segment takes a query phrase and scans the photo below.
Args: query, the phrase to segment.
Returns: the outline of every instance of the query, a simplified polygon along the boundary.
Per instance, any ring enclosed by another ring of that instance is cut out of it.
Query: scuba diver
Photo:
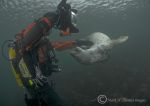
[[[91,42],[83,40],[82,39],[78,40],[59,41],[51,42],[48,38],[49,33],[52,28],[56,28],[56,29],[60,30],[60,36],[67,36],[71,34],[72,33],[77,33],[80,31],[79,30],[76,26],[76,20],[77,10],[71,8],[70,4],[66,3],[68,1],[66,0],[62,0],[58,5],[56,11],[46,13],[44,16],[36,20],[29,25],[24,29],[17,34],[16,35],[14,40],[8,40],[8,49],[9,59],[12,69],[14,75],[19,86],[25,88],[26,93],[25,94],[25,98],[24,98],[27,105],[28,106],[62,106],[63,102],[62,101],[54,90],[53,87],[53,83],[49,84],[48,79],[49,76],[54,72],[60,72],[61,70],[60,66],[58,64],[58,59],[57,59],[55,54],[55,50],[59,51],[69,49],[77,46],[86,45],[91,45]],[[4,57],[4,52],[3,55]]]
[[[74,46],[80,43],[82,43],[82,41],[76,41],[78,40],[70,41],[66,41],[50,42],[50,41],[47,36],[48,36],[51,29],[55,28],[60,30],[60,35],[62,36],[66,36],[71,34],[72,33],[78,33],[79,31],[76,27],[76,18],[77,10],[71,8],[70,4],[66,3],[67,0],[62,0],[57,7],[57,10],[53,12],[49,12],[44,15],[44,16],[33,22],[27,27],[21,31],[17,34],[16,35],[15,40],[9,42],[8,46],[9,52],[8,50],[10,63],[18,85],[26,89],[27,93],[25,93],[25,98],[24,98],[27,105],[28,106],[62,106],[63,104],[61,100],[57,94],[53,89],[52,84],[49,84],[47,79],[53,72],[57,72],[61,71],[61,69],[58,64],[58,60],[55,55],[55,50],[62,50],[73,47]]]

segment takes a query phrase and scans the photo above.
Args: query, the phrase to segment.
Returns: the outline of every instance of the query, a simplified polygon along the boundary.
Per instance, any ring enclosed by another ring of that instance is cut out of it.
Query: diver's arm
[[[75,40],[61,41],[51,42],[52,45],[54,49],[58,51],[62,51],[73,48],[79,46],[79,47],[84,46],[89,47],[93,45],[94,44],[90,41],[85,39],[79,39]]]
[[[70,49],[76,46],[76,41],[72,40],[68,40],[70,41],[61,41],[51,42],[53,48],[58,51],[63,51],[69,49]]]

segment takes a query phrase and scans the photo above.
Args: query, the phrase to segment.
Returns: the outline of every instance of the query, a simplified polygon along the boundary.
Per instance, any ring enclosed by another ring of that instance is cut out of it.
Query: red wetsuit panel
[[[42,36],[46,35],[45,33],[49,31],[52,27],[52,26],[51,22],[48,18],[44,17],[39,20],[39,21],[31,23],[31,24],[26,27],[28,28],[26,28],[20,33],[20,37],[16,37],[20,39],[17,39],[18,42],[19,40],[19,45],[21,45],[19,49],[23,52],[26,51],[28,51],[34,44],[35,43],[40,40]]]
[[[23,33],[23,39],[26,35],[27,37],[28,32],[32,30],[32,28],[37,24],[34,22],[32,23],[27,27]]]
[[[76,46],[76,42],[74,41],[58,41],[56,42],[52,42],[52,44],[53,48],[54,48],[59,51],[65,50],[73,47]]]
[[[45,17],[40,20],[48,24],[49,27],[51,27],[51,23],[48,18]]]

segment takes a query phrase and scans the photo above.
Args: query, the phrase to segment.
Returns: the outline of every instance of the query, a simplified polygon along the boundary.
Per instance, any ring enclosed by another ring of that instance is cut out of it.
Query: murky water
[[[93,32],[102,32],[108,34],[111,38],[116,37],[122,35],[129,35],[129,41],[122,45],[113,49],[111,56],[109,60],[99,64],[88,66],[84,66],[78,63],[66,52],[57,53],[60,63],[63,67],[63,72],[56,74],[52,76],[56,81],[56,90],[60,96],[74,106],[98,106],[101,104],[95,103],[98,95],[102,94],[108,97],[113,98],[119,98],[123,97],[130,98],[143,98],[147,100],[150,98],[150,65],[149,67],[150,59],[150,39],[150,0],[68,0],[71,5],[79,10],[78,21],[78,26],[80,29],[80,33],[72,35],[72,37],[66,38],[60,38],[57,31],[53,30],[53,32],[50,36],[51,39],[73,39],[80,38],[84,37]],[[57,5],[61,0],[0,0],[0,38],[1,40],[0,45],[7,39],[12,39],[17,32],[22,29],[30,23],[35,19],[41,17],[45,13],[49,11],[55,10]],[[0,90],[0,106],[24,106],[23,95],[23,91],[17,87],[15,80],[10,69],[7,61],[0,56],[0,83],[1,81]],[[131,104],[131,103],[127,106],[143,106],[147,106],[144,104]],[[108,106],[120,106],[119,104],[114,103],[112,104],[108,104]],[[127,104],[122,104],[122,106]]]

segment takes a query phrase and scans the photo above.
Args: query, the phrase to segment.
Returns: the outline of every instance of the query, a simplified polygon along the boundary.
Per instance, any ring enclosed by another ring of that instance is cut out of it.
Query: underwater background
[[[109,60],[98,64],[90,65],[82,65],[78,63],[69,55],[68,51],[62,52],[57,52],[57,56],[60,62],[58,63],[63,67],[63,71],[59,73],[54,73],[48,80],[55,79],[55,89],[59,96],[71,106],[100,106],[96,99],[101,94],[105,95],[111,98],[119,98],[123,97],[128,98],[137,98],[146,99],[146,103],[128,103],[130,104],[122,103],[108,103],[104,105],[111,106],[150,106],[147,102],[150,98],[150,0],[67,0],[74,8],[78,9],[78,26],[81,32],[77,34],[72,34],[72,36],[64,38],[60,37],[58,32],[54,28],[49,36],[50,40],[57,40],[72,39],[83,38],[94,32],[101,32],[106,34],[112,38],[118,37],[122,35],[129,35],[129,40],[125,43],[116,47],[112,50]],[[35,19],[40,18],[44,14],[49,11],[55,10],[57,5],[61,0],[0,0],[0,46],[6,40],[14,38],[15,34],[25,27]],[[16,83],[15,79],[11,71],[10,67],[9,62],[0,55],[0,106],[25,106],[24,99],[24,90],[19,88]]]

